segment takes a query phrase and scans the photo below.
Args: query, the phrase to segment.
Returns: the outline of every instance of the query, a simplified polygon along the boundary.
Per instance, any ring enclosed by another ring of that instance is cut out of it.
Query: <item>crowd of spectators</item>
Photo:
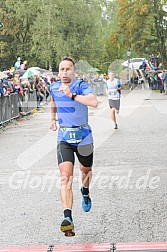
[[[9,72],[6,76],[0,79],[0,97],[7,96],[9,96],[13,94],[18,94],[19,100],[19,112],[21,115],[25,113],[22,110],[22,105],[23,99],[28,101],[29,94],[34,94],[36,97],[37,105],[36,103],[37,110],[41,106],[48,102],[50,91],[50,83],[57,80],[57,76],[51,78],[49,75],[48,77],[44,76],[32,77],[28,79],[22,79],[22,76],[21,76],[19,71],[14,71],[13,73]]]
[[[160,57],[153,54],[151,55],[150,56],[149,61],[144,60],[139,68],[139,69],[143,71],[144,76],[144,80],[141,75],[139,79],[137,72],[133,73],[133,77],[132,75],[130,81],[130,86],[138,86],[138,85],[143,83],[146,81],[148,82],[149,86],[150,89],[155,90],[160,90],[161,93],[167,94],[166,86],[167,80],[167,71],[162,69],[162,65]]]

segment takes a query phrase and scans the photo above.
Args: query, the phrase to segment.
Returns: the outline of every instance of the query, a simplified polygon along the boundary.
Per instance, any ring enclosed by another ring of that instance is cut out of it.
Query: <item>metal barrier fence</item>
[[[27,93],[24,97],[20,97],[19,94],[12,94],[8,96],[6,96],[0,97],[0,125],[2,125],[10,121],[19,117],[20,117],[20,111],[26,113],[26,114],[30,112],[35,108],[37,107],[37,103],[36,92],[32,93]]]
[[[24,98],[23,96],[22,107],[22,111],[26,113],[32,112],[31,111],[35,108],[37,108],[37,98],[36,91],[32,92],[34,93],[25,93]]]
[[[106,90],[105,86],[105,82],[101,80],[96,80],[98,81],[91,81],[89,84],[91,87],[95,95],[105,95],[106,92],[104,91]]]
[[[17,106],[19,100],[18,99],[18,94],[13,94],[9,96],[6,96],[0,97],[0,124],[1,124],[5,123],[18,116],[19,112],[18,104]]]
[[[22,97],[18,94],[12,94],[8,96],[6,96],[0,97],[0,125],[2,125],[10,121],[19,117],[20,117],[20,112],[28,113],[32,111],[35,108],[37,108],[37,98],[36,91],[32,92],[34,93],[25,93],[23,97]],[[95,81],[91,81],[89,84],[96,95],[104,95],[105,93],[105,84],[103,81],[99,80]]]

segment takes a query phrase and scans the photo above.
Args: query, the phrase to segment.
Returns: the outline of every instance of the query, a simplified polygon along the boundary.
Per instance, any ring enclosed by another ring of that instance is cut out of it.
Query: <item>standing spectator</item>
[[[155,71],[155,67],[154,63],[151,62],[150,65],[151,70]]]
[[[165,70],[163,78],[164,90],[164,94],[167,95],[167,74],[166,70]]]
[[[22,86],[21,85],[19,80],[14,80],[14,88],[13,92],[18,94],[19,98],[19,111],[20,115],[24,115],[25,114],[22,109],[23,99],[23,95],[24,95]]]
[[[145,72],[147,65],[145,58],[142,63],[142,70],[143,68]]]
[[[19,81],[20,83],[20,74],[17,70],[14,74],[13,79],[14,77],[14,81],[18,83]]]
[[[13,77],[12,79],[11,77],[10,82],[12,89],[12,94],[14,91],[14,82],[15,82]]]
[[[1,79],[0,81],[0,97],[4,96],[3,85],[3,83]]]
[[[134,78],[135,77],[131,76],[130,81],[129,89],[132,90],[134,87]]]
[[[51,83],[51,84],[57,81],[58,80],[54,77],[52,77],[50,81]]]
[[[136,74],[134,77],[134,84],[137,86],[139,83],[139,78]]]
[[[41,102],[43,101],[45,93],[44,88],[44,86],[42,78],[37,78],[36,81],[36,87],[37,101],[37,108],[41,107],[39,106],[44,104]]]
[[[47,100],[50,94],[49,89],[50,91],[50,83],[48,79],[49,78],[44,78],[44,83],[45,91],[46,103],[49,101]]]
[[[154,83],[155,89],[162,91],[162,81],[157,72],[154,76]]]
[[[20,68],[21,58],[19,57],[18,56],[17,60],[14,65],[15,69],[15,70],[19,70]]]
[[[152,63],[155,67],[155,55],[153,54],[150,55],[150,59],[151,65]]]
[[[2,82],[3,95],[6,95],[8,85],[8,81],[7,78],[3,78],[2,81]]]
[[[150,72],[147,77],[148,85],[149,83],[149,88],[153,87],[151,86],[152,82],[151,84],[152,81]]]
[[[20,70],[25,70],[25,69],[27,62],[28,61],[23,61],[23,62],[20,66]]]

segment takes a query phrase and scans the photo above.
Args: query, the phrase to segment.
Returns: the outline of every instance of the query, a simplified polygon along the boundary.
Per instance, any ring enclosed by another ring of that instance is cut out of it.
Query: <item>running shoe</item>
[[[82,198],[83,196],[82,201],[82,208],[85,212],[89,212],[91,208],[92,204],[91,200],[88,193],[88,195],[83,195],[83,191],[81,187]]]
[[[72,220],[68,217],[66,217],[61,224],[60,229],[65,235],[66,236],[75,236],[74,229],[74,225]]]
[[[118,125],[116,124],[115,123],[114,129],[118,129]]]

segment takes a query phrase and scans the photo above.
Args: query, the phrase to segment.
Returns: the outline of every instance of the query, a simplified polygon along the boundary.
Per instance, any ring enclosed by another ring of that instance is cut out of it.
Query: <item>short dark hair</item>
[[[74,59],[68,56],[64,56],[61,60],[62,61],[66,61],[64,60],[72,62],[72,63],[75,67],[75,63]]]
[[[56,78],[54,77],[53,77],[49,80],[52,82],[56,82]]]

